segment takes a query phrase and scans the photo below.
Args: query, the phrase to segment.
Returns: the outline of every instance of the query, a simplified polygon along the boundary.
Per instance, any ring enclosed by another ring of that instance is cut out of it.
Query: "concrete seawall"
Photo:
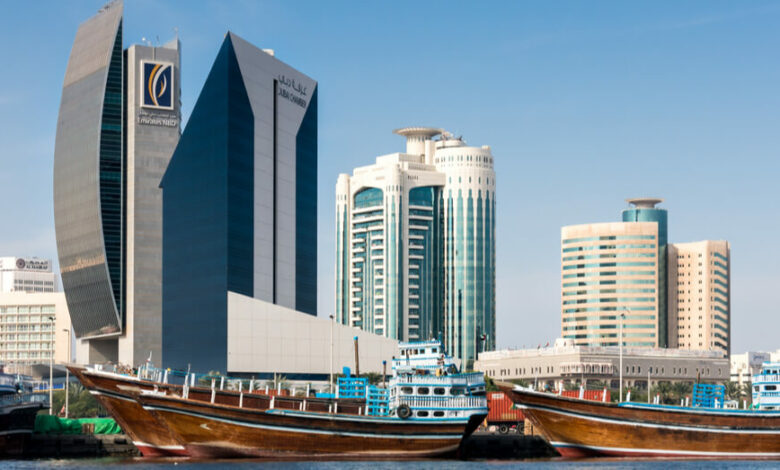
[[[113,456],[126,456],[130,457],[140,455],[138,451],[127,436],[114,434],[110,435],[56,435],[34,434],[25,449],[24,458],[67,458]]]

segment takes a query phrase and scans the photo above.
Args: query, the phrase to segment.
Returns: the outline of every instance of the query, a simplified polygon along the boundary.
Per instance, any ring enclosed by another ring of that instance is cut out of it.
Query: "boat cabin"
[[[763,363],[761,372],[753,377],[752,384],[753,389],[752,393],[753,407],[763,410],[780,410],[780,362],[767,362]]]
[[[445,354],[439,341],[399,343],[401,354],[399,358],[394,358],[392,363],[393,377],[390,381],[390,414],[404,419],[425,419],[462,418],[486,409],[485,386],[484,375],[480,373],[461,373],[459,365],[455,359]]]

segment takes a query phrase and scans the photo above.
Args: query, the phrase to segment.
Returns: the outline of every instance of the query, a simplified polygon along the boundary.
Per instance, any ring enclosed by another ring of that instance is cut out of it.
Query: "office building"
[[[664,199],[646,198],[635,198],[626,200],[632,206],[622,211],[622,222],[644,222],[657,224],[657,270],[658,328],[658,346],[667,348],[670,331],[668,325],[669,312],[667,303],[668,277],[667,267],[668,223],[667,210],[655,206],[662,203]]]
[[[420,127],[396,129],[397,134],[406,137],[406,151],[378,157],[374,165],[355,169],[352,176],[345,174],[339,176],[336,189],[336,318],[340,322],[404,341],[437,338],[442,340],[448,353],[462,360],[469,369],[478,351],[494,349],[495,342],[495,175],[490,147],[470,147],[462,140],[441,129]]]
[[[702,241],[687,243],[669,244],[669,290],[670,346],[684,349],[718,350],[728,357],[730,352],[730,247],[727,241]]]
[[[180,136],[179,43],[176,39],[162,46],[134,45],[123,51],[122,19],[123,3],[117,0],[105,6],[94,16],[79,26],[66,70],[57,126],[54,165],[54,202],[56,235],[63,287],[76,336],[83,342],[83,362],[109,361],[137,365],[151,354],[154,360],[161,360],[161,273],[162,201],[159,183]]]
[[[52,272],[51,261],[37,258],[5,257],[0,257],[0,293],[22,292],[33,293],[50,293],[56,291],[56,275]]]
[[[255,373],[260,356],[269,353],[244,315],[247,310],[295,311],[316,316],[317,204],[317,82],[276,58],[272,51],[259,49],[230,32],[225,37],[161,183],[163,195],[163,361],[166,367],[185,368],[190,364],[197,369],[236,373]],[[246,296],[251,302],[231,303],[231,296]],[[327,349],[312,354],[327,354]]]
[[[768,352],[746,352],[741,354],[732,354],[730,357],[730,381],[743,385],[752,382],[752,378],[760,372],[764,362],[774,362],[780,359],[780,355],[776,352],[772,353]]]
[[[586,385],[597,381],[603,386],[618,388],[620,384],[620,347],[582,346],[576,345],[570,340],[558,339],[552,347],[529,349],[481,352],[474,368],[498,380],[521,380],[538,389],[559,389],[568,385]],[[623,376],[624,386],[646,390],[660,382],[727,382],[730,376],[729,360],[716,351],[683,350],[641,347],[623,347]]]
[[[6,372],[31,374],[31,366],[35,364],[48,364],[52,355],[55,363],[71,362],[68,352],[68,337],[70,333],[70,321],[64,294],[60,292],[31,292],[16,291],[0,293],[0,363],[6,366]]]
[[[562,286],[561,290],[562,336],[582,346],[613,346],[619,343],[621,317],[624,325],[623,345],[713,351],[728,355],[730,351],[730,247],[727,241],[708,241],[669,244],[667,211],[657,206],[663,199],[641,198],[626,200],[632,206],[622,211],[622,222],[579,225],[563,227],[561,231]]]
[[[659,226],[655,222],[613,222],[562,227],[561,233],[561,298],[562,338],[574,340],[575,345],[601,347],[618,346],[621,316],[623,315],[623,337],[625,346],[651,347],[664,347],[660,340],[659,284],[658,257]]]

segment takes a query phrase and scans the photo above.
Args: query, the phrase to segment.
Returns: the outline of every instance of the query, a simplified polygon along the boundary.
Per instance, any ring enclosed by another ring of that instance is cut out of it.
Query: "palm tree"
[[[742,395],[742,399],[746,400],[749,407],[752,405],[752,395],[753,391],[752,388],[752,384],[751,382],[747,382],[742,385],[741,393]]]
[[[663,381],[657,383],[652,389],[652,395],[660,395],[662,403],[667,404],[674,404],[672,386],[669,382]]]
[[[382,375],[381,373],[373,372],[369,372],[362,374],[362,377],[367,379],[369,385],[377,385],[382,382]]]
[[[676,382],[672,384],[672,390],[673,394],[677,401],[679,401],[692,393],[692,384],[687,382]]]
[[[725,394],[727,399],[740,401],[741,397],[741,391],[740,387],[738,383],[731,381],[725,382]]]

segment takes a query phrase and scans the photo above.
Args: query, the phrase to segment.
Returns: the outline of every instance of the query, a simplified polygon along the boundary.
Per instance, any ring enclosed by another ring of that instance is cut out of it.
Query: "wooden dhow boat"
[[[67,368],[98,401],[115,420],[132,441],[144,457],[181,456],[187,456],[185,449],[166,427],[160,423],[134,399],[133,392],[150,391],[161,385],[132,375],[68,364]],[[170,392],[175,393],[173,387]]]
[[[244,394],[238,403],[228,404],[193,399],[185,387],[181,397],[166,391],[136,391],[134,399],[164,424],[193,457],[206,458],[247,457],[298,458],[317,455],[332,458],[413,458],[437,456],[455,452],[463,439],[472,433],[488,414],[483,374],[459,374],[453,360],[441,354],[439,342],[432,341],[421,343],[401,343],[402,357],[393,361],[394,374],[388,389],[367,386],[364,379],[340,378],[340,388],[354,390],[363,388],[364,405],[355,410],[341,407],[337,401],[324,409],[319,403],[305,399],[295,406],[292,402],[277,401],[277,397],[266,397],[251,403]]]
[[[631,403],[612,404],[564,397],[523,388],[510,383],[496,382],[500,389],[507,394],[536,428],[563,457],[606,456],[678,457],[715,458],[780,458],[780,411],[769,411],[677,406]]]
[[[87,367],[68,364],[68,368],[108,412],[128,435],[144,457],[188,456],[187,451],[178,438],[150,412],[145,410],[135,398],[139,393],[157,391],[173,396],[182,396],[185,386],[181,384],[168,383],[167,372],[148,366],[142,367],[133,374],[132,371],[122,371],[114,367]],[[248,390],[249,393],[224,389],[225,382],[221,380],[219,386],[208,387],[195,385],[194,375],[188,374],[184,380],[191,384],[186,387],[189,400],[238,406],[241,401],[247,406],[260,407],[270,402],[272,390]],[[314,409],[325,410],[337,402],[344,411],[357,413],[360,408],[366,406],[363,401],[351,399],[336,400],[308,398],[309,406]],[[277,406],[297,410],[305,397],[275,396]]]

